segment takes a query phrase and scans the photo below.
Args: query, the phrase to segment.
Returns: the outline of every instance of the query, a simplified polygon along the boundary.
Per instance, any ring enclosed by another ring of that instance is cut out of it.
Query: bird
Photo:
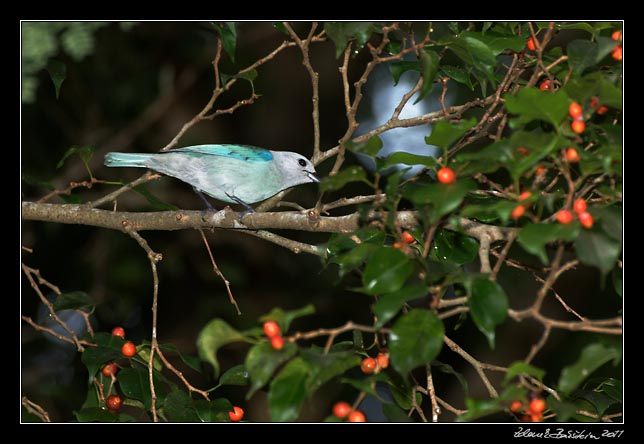
[[[206,203],[208,207],[213,208],[201,193],[223,202],[241,204],[249,212],[253,212],[252,204],[265,200],[282,191],[300,184],[315,183],[320,181],[314,166],[309,159],[298,153],[285,151],[275,151],[246,145],[226,144],[208,144],[191,146],[155,153],[134,153],[112,152],[105,154],[105,165],[109,167],[131,167],[148,168],[162,174],[176,178],[190,185]]]

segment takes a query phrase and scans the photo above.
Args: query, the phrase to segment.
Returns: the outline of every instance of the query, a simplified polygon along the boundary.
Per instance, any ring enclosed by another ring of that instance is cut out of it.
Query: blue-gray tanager
[[[241,145],[216,144],[191,146],[153,154],[111,152],[105,156],[105,165],[109,167],[135,167],[148,168],[163,174],[174,177],[193,186],[197,192],[202,192],[218,200],[231,203],[239,203],[252,212],[250,204],[262,201],[284,190],[300,184],[319,182],[314,166],[308,159],[298,153],[281,151],[276,151]]]

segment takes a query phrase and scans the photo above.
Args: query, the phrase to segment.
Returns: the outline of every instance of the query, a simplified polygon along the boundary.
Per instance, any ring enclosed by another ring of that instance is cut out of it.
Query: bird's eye
[[[300,166],[305,167],[306,165],[306,161],[303,159],[299,159],[298,162]]]

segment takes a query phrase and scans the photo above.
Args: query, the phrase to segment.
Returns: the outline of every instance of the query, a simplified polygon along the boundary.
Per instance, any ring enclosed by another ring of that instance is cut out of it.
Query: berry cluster
[[[266,321],[263,326],[263,330],[266,335],[270,340],[272,346],[275,350],[279,350],[283,348],[284,344],[284,340],[281,335],[281,331],[279,325],[274,321]]]
[[[376,358],[368,357],[363,359],[361,363],[361,370],[366,374],[371,374],[380,372],[382,369],[386,369],[389,365],[389,355],[387,351],[380,351]]]
[[[546,401],[538,394],[534,393],[530,393],[527,405],[527,407],[523,401],[517,400],[513,401],[509,407],[509,409],[512,413],[519,414],[524,413],[519,419],[523,422],[543,422],[543,413],[547,407]]]
[[[351,408],[351,405],[344,401],[338,401],[333,407],[332,411],[334,416],[341,419],[347,418],[348,422],[366,422],[366,418],[363,412],[359,410]]]
[[[520,194],[518,199],[520,203],[512,210],[511,217],[514,219],[518,219],[524,215],[526,210],[531,204],[529,203],[521,203],[531,197],[532,193],[529,191],[525,191]]]
[[[574,201],[573,208],[574,212],[576,213],[582,226],[588,229],[592,228],[594,223],[593,216],[587,210],[587,202],[583,199],[578,199]],[[563,209],[556,213],[556,220],[561,224],[568,224],[573,221],[574,217],[571,211]]]
[[[105,404],[107,409],[115,412],[120,410],[124,401],[118,394],[111,394],[105,400]],[[103,376],[110,378],[114,381],[115,376],[118,372],[119,368],[115,362],[106,363],[101,370]],[[133,357],[136,353],[136,347],[131,341],[126,341],[121,348],[121,353],[126,357]],[[111,334],[114,336],[125,339],[125,331],[123,327],[117,326],[112,329]]]
[[[405,244],[412,244],[416,242],[416,239],[407,231],[403,231],[401,237]],[[392,247],[398,249],[402,249],[404,244],[401,242],[397,241],[392,244]]]
[[[619,42],[619,44],[615,46],[611,53],[611,57],[615,60],[618,61],[622,61],[622,34],[621,30],[618,30],[614,31],[611,37],[614,40]]]

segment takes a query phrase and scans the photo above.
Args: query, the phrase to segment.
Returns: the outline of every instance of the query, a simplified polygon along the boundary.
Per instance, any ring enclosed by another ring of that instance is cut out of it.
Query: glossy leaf
[[[251,384],[245,399],[250,399],[254,394],[258,390],[268,383],[276,369],[282,364],[294,356],[297,351],[297,346],[287,341],[281,350],[275,350],[268,342],[262,342],[250,348],[245,360],[245,366],[249,374]]]
[[[544,265],[549,263],[545,249],[547,244],[556,240],[571,241],[576,238],[580,228],[578,224],[574,223],[564,225],[557,223],[551,224],[527,224],[521,229],[517,238],[519,243],[526,251],[539,257]]]
[[[444,327],[442,321],[432,312],[422,309],[412,309],[396,321],[389,336],[389,347],[391,363],[395,369],[403,375],[407,375],[416,367],[430,363],[438,354],[442,348],[444,333]]]
[[[259,320],[263,322],[270,321],[274,321],[278,323],[284,332],[288,331],[291,323],[294,319],[305,316],[310,315],[315,313],[315,307],[311,304],[307,304],[307,305],[298,309],[285,311],[279,307],[275,307],[267,314],[260,316]]]
[[[224,50],[228,55],[233,63],[235,62],[236,42],[237,37],[236,33],[235,22],[226,22],[224,26],[213,23],[214,28],[220,36]]]
[[[172,390],[167,396],[164,403],[164,412],[167,416],[170,422],[185,422],[192,423],[201,421],[200,415],[199,416],[190,396],[185,392],[181,390]]]
[[[321,192],[340,189],[350,182],[361,182],[369,184],[370,183],[367,179],[365,169],[359,166],[351,166],[332,176],[328,176],[323,179],[320,184],[320,188]]]
[[[472,280],[469,284],[469,292],[468,305],[474,322],[488,340],[490,348],[494,349],[495,335],[495,328],[504,322],[507,316],[509,305],[508,299],[503,289],[499,284],[485,277],[481,277]]]
[[[457,179],[454,183],[448,184],[435,183],[422,185],[412,184],[405,188],[403,195],[418,205],[431,204],[432,208],[430,222],[436,222],[444,215],[458,208],[467,194],[477,188],[477,184],[470,179]]]
[[[197,357],[193,356],[189,356],[182,354],[174,344],[160,344],[159,346],[162,351],[167,351],[172,352],[177,354],[184,363],[194,370],[198,372],[202,372],[201,360]]]
[[[374,32],[378,32],[379,28],[370,22],[326,22],[324,26],[325,32],[335,45],[336,51],[336,58],[340,57],[345,49],[349,41],[355,39],[356,41],[356,49],[359,50],[364,46]]]
[[[568,43],[567,48],[568,61],[576,74],[580,74],[587,68],[595,64],[596,59],[598,58],[598,47],[596,43],[586,40],[574,40]]]
[[[229,400],[224,398],[216,398],[211,401],[207,401],[202,399],[194,401],[194,406],[197,414],[201,422],[230,422],[230,418],[228,412],[233,411],[233,406]]]
[[[378,249],[376,245],[369,243],[363,243],[358,245],[344,254],[337,256],[328,262],[339,265],[339,272],[340,278],[363,264],[366,260],[372,256],[374,251]]]
[[[372,137],[366,141],[356,143],[350,140],[345,142],[344,145],[346,149],[352,152],[367,155],[371,157],[375,157],[383,146],[382,139],[377,135]]]
[[[293,421],[298,417],[301,406],[307,396],[306,383],[310,370],[310,365],[301,358],[297,357],[290,361],[277,375],[271,382],[268,394],[268,402],[272,421],[279,422]]]
[[[323,350],[315,348],[301,349],[300,356],[305,362],[309,364],[310,372],[306,382],[306,386],[307,396],[310,396],[325,383],[336,376],[344,374],[347,370],[360,365],[362,357],[351,351],[341,351],[325,353]]]
[[[121,369],[117,374],[117,378],[120,387],[125,396],[136,399],[142,402],[147,410],[151,408],[151,395],[148,368],[138,367],[130,367]],[[155,386],[157,382],[159,382],[155,380]]]
[[[612,360],[620,359],[621,355],[621,351],[615,347],[611,347],[598,343],[588,344],[582,351],[581,355],[575,363],[564,368],[561,373],[558,384],[558,390],[565,394],[569,394],[576,388],[589,376],[596,370],[604,364]]]
[[[122,413],[110,412],[112,411],[97,407],[91,407],[89,408],[85,408],[74,412],[77,421],[81,423],[96,422],[104,423],[125,422],[135,422],[135,420],[132,416]]]
[[[590,230],[585,229],[580,232],[574,243],[576,251],[580,261],[588,265],[598,267],[603,277],[612,270],[620,256],[621,252],[621,243],[607,235],[599,228],[594,228]]]
[[[244,386],[249,385],[250,375],[243,364],[239,364],[230,368],[222,374],[219,380],[219,385],[227,385]]]
[[[398,84],[401,76],[406,72],[411,70],[419,72],[421,71],[421,65],[419,61],[395,61],[387,64],[394,81],[394,87]]]
[[[201,359],[213,365],[215,378],[219,376],[220,367],[216,355],[220,347],[233,342],[245,341],[246,339],[242,334],[233,328],[223,320],[217,318],[209,322],[201,331],[197,339],[197,348]]]
[[[490,399],[480,399],[466,398],[466,413],[457,417],[456,422],[470,422],[485,416],[500,412],[507,408],[510,402],[517,399],[522,399],[526,397],[526,389],[514,385],[509,387],[501,393],[499,397]]]
[[[538,88],[522,88],[516,95],[506,94],[504,97],[507,109],[509,113],[518,115],[514,120],[519,124],[524,124],[536,119],[550,123],[556,127],[568,113],[569,100],[566,94],[561,90],[554,94],[548,91],[542,91]]]
[[[484,42],[479,39],[480,35],[472,33],[453,38],[448,43],[448,47],[463,61],[465,66],[470,66],[476,71],[489,79],[493,77],[493,72],[496,61],[496,57],[494,53]]]
[[[408,416],[406,411],[403,410],[395,404],[391,404],[383,403],[382,408],[383,413],[387,419],[391,422],[395,423],[408,422],[414,422],[413,419]]]
[[[516,361],[510,365],[504,379],[505,383],[506,382],[515,377],[524,374],[532,376],[541,381],[545,375],[545,371],[522,361]]]
[[[451,262],[458,265],[462,265],[473,261],[478,255],[479,243],[473,238],[450,230],[438,229],[434,238],[434,242],[431,248],[432,256],[438,260]]]
[[[89,307],[95,305],[95,303],[87,293],[80,291],[74,291],[76,292],[63,293],[57,296],[57,297],[53,304],[54,311],[58,311],[72,309],[79,309],[85,307]]]
[[[433,86],[433,82],[438,72],[440,64],[440,60],[439,56],[436,52],[428,50],[429,51],[422,51],[420,59],[422,68],[421,73],[423,80],[423,84],[420,90],[417,98],[414,103],[415,104],[421,101],[431,90]]]
[[[459,67],[454,66],[442,65],[441,69],[446,76],[457,82],[466,85],[471,91],[475,90],[471,80],[471,76],[469,72]]]
[[[383,294],[373,306],[373,313],[377,316],[377,320],[374,326],[376,328],[380,328],[383,326],[396,315],[407,301],[419,298],[427,294],[428,290],[426,286],[422,285],[410,285],[393,292]]]
[[[398,250],[390,247],[380,247],[373,255],[367,264],[362,277],[363,289],[364,292],[372,295],[393,292],[401,288],[413,271],[413,266],[409,259],[405,254]]]
[[[460,138],[476,124],[476,118],[472,118],[468,120],[463,120],[457,123],[450,123],[444,120],[437,122],[432,128],[431,134],[424,139],[427,145],[434,145],[444,149],[447,149]]]
[[[89,376],[89,381],[91,382],[96,374],[103,365],[122,356],[120,351],[114,349],[101,346],[89,347],[84,350],[81,356],[81,360],[88,370]]]
[[[405,152],[398,151],[393,153],[386,157],[381,167],[383,169],[396,165],[400,164],[411,165],[422,165],[430,167],[434,167],[436,164],[436,158],[431,156],[425,156],[417,155]]]

